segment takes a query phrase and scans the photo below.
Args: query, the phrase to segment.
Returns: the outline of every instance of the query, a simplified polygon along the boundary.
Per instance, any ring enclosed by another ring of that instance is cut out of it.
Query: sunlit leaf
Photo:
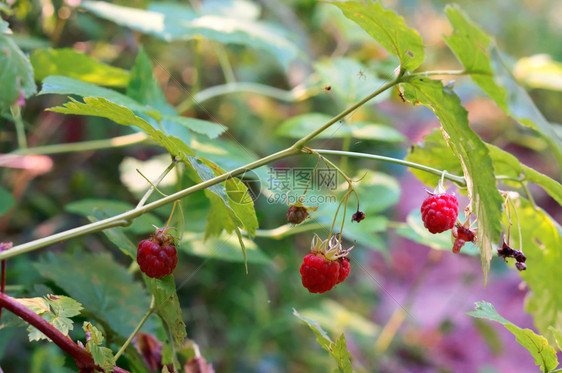
[[[453,34],[445,39],[448,45],[463,65],[474,82],[480,86],[489,97],[493,99],[502,110],[522,124],[532,128],[540,133],[550,146],[560,165],[562,168],[562,142],[550,124],[540,112],[524,89],[517,83],[503,61],[493,38],[478,26],[456,5],[447,5],[446,14],[453,27]]]
[[[105,19],[112,21],[120,25],[152,35],[166,41],[183,40],[189,40],[200,37],[226,44],[240,44],[266,51],[274,55],[281,64],[285,67],[299,55],[300,51],[289,39],[283,30],[268,23],[218,14],[209,14],[199,15],[188,6],[180,4],[167,4],[163,7],[159,4],[154,4],[147,10],[120,6],[100,1],[83,1],[82,7]]]
[[[129,72],[125,70],[105,64],[85,54],[70,48],[55,49],[49,48],[35,50],[30,57],[31,63],[35,72],[35,80],[40,81],[51,75],[57,75],[71,77],[82,81],[104,86],[123,87],[127,86],[129,79]]]
[[[535,333],[529,329],[522,329],[500,316],[491,304],[486,302],[477,302],[475,311],[468,313],[471,316],[490,320],[498,322],[505,326],[516,338],[519,343],[528,350],[533,357],[537,366],[540,366],[543,372],[549,372],[558,366],[558,362],[555,351],[548,343],[544,337]]]
[[[216,123],[193,118],[182,117],[172,114],[160,113],[157,108],[149,105],[143,105],[131,98],[116,91],[89,83],[63,76],[49,76],[43,82],[42,88],[39,94],[53,94],[76,95],[86,98],[89,97],[97,97],[113,104],[123,106],[135,114],[139,115],[144,114],[143,121],[150,120],[159,120],[162,124],[164,131],[171,132],[166,134],[174,135],[176,131],[181,131],[182,128],[186,128],[192,131],[206,135],[213,138],[221,134],[227,128],[222,125]],[[116,122],[120,124],[130,125],[135,123],[126,123]],[[147,123],[147,124],[155,128],[155,125]],[[101,116],[112,119],[104,115],[97,115]],[[84,115],[96,115],[94,114],[81,114]]]
[[[390,53],[398,58],[400,62],[401,68],[407,71],[412,71],[419,67],[424,60],[424,51],[423,42],[418,32],[413,29],[407,27],[403,18],[397,15],[391,10],[384,9],[380,3],[370,1],[366,3],[349,1],[347,2],[330,2],[342,10],[344,15],[359,25],[366,31]]]
[[[503,201],[497,189],[491,157],[485,144],[480,138],[468,125],[467,112],[461,104],[459,97],[445,89],[440,81],[433,80],[426,78],[411,78],[408,83],[402,85],[405,98],[414,103],[422,104],[428,107],[436,114],[442,126],[443,133],[449,146],[461,163],[473,212],[478,220],[477,245],[480,249],[484,278],[486,282],[492,255],[492,243],[499,240],[501,229],[500,221]]]

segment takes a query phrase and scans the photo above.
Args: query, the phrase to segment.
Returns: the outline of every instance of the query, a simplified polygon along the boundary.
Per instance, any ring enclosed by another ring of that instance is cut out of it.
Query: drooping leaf
[[[116,363],[114,358],[113,353],[109,348],[101,346],[103,342],[104,338],[101,332],[94,326],[89,322],[84,322],[83,329],[89,339],[86,343],[85,348],[91,354],[95,364],[103,369],[104,372],[107,373],[113,372],[113,369]]]
[[[11,35],[6,34],[8,31],[8,24],[3,21],[0,30],[0,80],[2,83],[2,89],[0,89],[0,111],[4,111],[14,104],[20,96],[20,91],[26,99],[36,93],[37,89],[33,77],[33,69],[28,59],[12,39]]]
[[[71,254],[57,254],[49,253],[41,258],[34,266],[42,276],[52,281],[58,286],[67,292],[72,298],[81,303],[87,313],[95,315],[103,315],[109,327],[121,336],[127,337],[139,322],[149,305],[148,295],[138,282],[133,281],[132,275],[123,267],[116,262],[110,255],[103,253],[90,254],[80,252]]]
[[[124,201],[120,201],[97,199],[86,199],[66,204],[65,209],[66,211],[87,217],[94,216],[104,216],[108,217],[118,215],[134,209],[134,206]],[[136,218],[130,226],[122,228],[136,234],[149,233],[153,233],[155,229],[153,226],[162,227],[162,221],[154,215],[150,213],[146,213]]]
[[[82,81],[104,86],[121,87],[127,86],[129,79],[129,72],[123,69],[111,66],[101,62],[83,53],[81,53],[71,48],[67,48],[55,49],[50,48],[46,49],[37,49],[31,54],[30,59],[35,72],[35,79],[40,82],[47,77],[53,75],[67,76]]]
[[[324,131],[315,138],[340,138],[349,136],[357,139],[372,140],[387,142],[399,142],[404,141],[405,137],[400,132],[389,126],[374,123],[362,122],[353,122],[349,123],[341,123],[336,125],[331,129]],[[301,138],[319,128],[333,117],[320,113],[309,113],[294,117],[282,123],[276,132],[276,135],[294,138]]]
[[[127,96],[113,90],[64,76],[49,76],[43,82],[42,88],[39,94],[54,94],[77,95],[84,98],[89,97],[94,97],[103,98],[109,102],[125,107],[137,115],[145,114],[146,120],[158,120],[162,123],[162,127],[172,135],[185,128],[190,130],[207,136],[213,138],[221,134],[227,128],[222,125],[216,123],[193,118],[182,117],[172,114],[161,113],[154,107],[144,105]],[[84,115],[95,115],[93,114],[81,114]],[[120,124],[126,123],[116,122]]]
[[[562,284],[559,280],[559,265],[562,261],[562,227],[540,208],[535,208],[526,200],[520,197],[514,200],[515,210],[511,212],[511,220],[513,225],[511,229],[511,239],[510,246],[516,249],[522,249],[527,258],[527,269],[520,274],[530,290],[527,296],[525,307],[527,312],[532,313],[535,327],[554,345],[555,341],[552,332],[549,327],[562,330],[562,320],[559,315],[559,311],[562,307]],[[521,232],[521,240],[519,236],[519,228]],[[504,223],[509,224],[505,219]]]
[[[366,3],[351,1],[346,2],[330,2],[340,8],[345,16],[359,25],[387,50],[391,54],[397,57],[400,62],[401,68],[407,71],[413,71],[423,63],[424,59],[424,51],[423,42],[418,32],[413,29],[407,27],[403,18],[399,16],[390,10],[384,9],[380,3],[369,1]]]
[[[562,168],[562,142],[553,128],[540,112],[524,89],[516,82],[511,73],[502,60],[500,52],[497,48],[494,39],[478,26],[456,5],[447,5],[446,14],[453,27],[453,34],[445,39],[448,45],[462,64],[475,83],[481,87],[484,91],[502,110],[522,124],[538,131],[550,146],[560,165]]]
[[[516,338],[519,343],[528,350],[533,357],[537,366],[540,366],[543,372],[549,372],[558,366],[558,362],[555,350],[549,345],[547,340],[542,336],[537,334],[529,329],[522,329],[499,315],[491,304],[486,302],[477,302],[475,311],[468,313],[468,315],[478,318],[486,319],[498,322],[506,327]]]
[[[112,21],[120,25],[152,35],[166,41],[185,40],[190,40],[201,37],[225,44],[240,44],[272,53],[285,69],[290,62],[296,59],[301,51],[292,43],[282,29],[261,21],[217,14],[209,14],[199,15],[191,8],[182,4],[152,4],[149,10],[145,10],[115,5],[106,2],[96,1],[83,1],[82,7],[105,19]]]
[[[293,315],[294,315],[306,323],[310,328],[316,336],[318,342],[326,351],[330,352],[330,346],[332,342],[330,338],[327,334],[317,322],[306,317],[302,315],[293,308]]]
[[[443,133],[450,148],[460,161],[466,182],[472,210],[478,220],[477,245],[480,249],[484,278],[486,282],[492,255],[492,243],[498,241],[501,233],[501,215],[503,200],[497,189],[491,157],[485,144],[475,132],[468,125],[467,112],[461,104],[459,97],[445,89],[440,81],[417,77],[409,80],[407,84],[402,84],[405,98],[412,102],[422,104],[430,108],[437,116],[442,126]]]
[[[0,216],[6,213],[7,212],[15,205],[15,201],[11,193],[5,189],[1,187],[0,188]]]
[[[147,286],[148,291],[154,296],[154,308],[156,312],[168,329],[173,337],[173,343],[177,346],[181,346],[187,334],[186,330],[186,326],[182,319],[182,313],[177,294],[176,287],[173,274],[166,276],[159,279],[151,278],[143,274],[143,278]]]

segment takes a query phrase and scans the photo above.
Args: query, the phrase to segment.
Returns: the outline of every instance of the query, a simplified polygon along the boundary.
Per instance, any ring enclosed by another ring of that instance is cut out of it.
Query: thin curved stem
[[[149,308],[139,323],[114,357],[116,362],[120,356],[121,356],[128,346],[132,340],[140,330],[144,324],[147,320],[149,316],[153,313],[154,309],[155,301],[154,294],[151,298],[151,302]]]
[[[22,149],[21,148],[8,154],[19,155],[44,155],[88,151],[112,148],[124,147],[136,144],[139,144],[149,139],[145,133],[141,132],[117,137],[109,139],[98,140],[49,145]]]
[[[18,146],[21,150],[27,148],[27,140],[25,132],[25,127],[21,115],[21,111],[20,106],[16,104],[12,106],[11,111],[12,117],[15,125],[18,144]]]
[[[397,164],[411,168],[413,168],[440,176],[444,175],[445,178],[465,187],[466,183],[464,177],[458,176],[430,167],[416,163],[390,157],[383,156],[364,153],[349,152],[333,150],[315,149],[310,149],[318,154],[335,155],[357,158],[370,159],[380,161]]]
[[[136,208],[138,208],[142,207],[155,189],[158,190],[157,187],[159,184],[176,165],[176,161],[174,160],[162,173],[157,179],[153,185],[152,182],[150,187],[145,194],[141,199],[137,205]]]

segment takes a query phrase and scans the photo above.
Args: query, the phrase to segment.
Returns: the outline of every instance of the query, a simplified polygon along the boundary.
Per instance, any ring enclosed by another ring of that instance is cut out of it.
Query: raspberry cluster
[[[315,235],[312,242],[311,253],[305,256],[300,269],[301,278],[303,286],[312,293],[323,293],[330,290],[336,285],[343,282],[349,276],[351,269],[349,260],[346,256],[353,247],[347,250],[343,250],[340,242],[333,236],[329,239],[322,241]]]
[[[137,262],[142,272],[152,278],[160,278],[172,274],[178,262],[177,254],[177,250],[175,246],[175,238],[168,234],[169,228],[158,228],[151,238],[143,240],[139,243],[137,253]]]

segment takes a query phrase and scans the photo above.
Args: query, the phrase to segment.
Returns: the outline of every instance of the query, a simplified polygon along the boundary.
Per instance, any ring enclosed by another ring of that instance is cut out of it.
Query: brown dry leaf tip
[[[358,222],[358,223],[365,219],[366,216],[364,212],[357,210],[357,212],[352,215],[351,223],[352,222]]]

